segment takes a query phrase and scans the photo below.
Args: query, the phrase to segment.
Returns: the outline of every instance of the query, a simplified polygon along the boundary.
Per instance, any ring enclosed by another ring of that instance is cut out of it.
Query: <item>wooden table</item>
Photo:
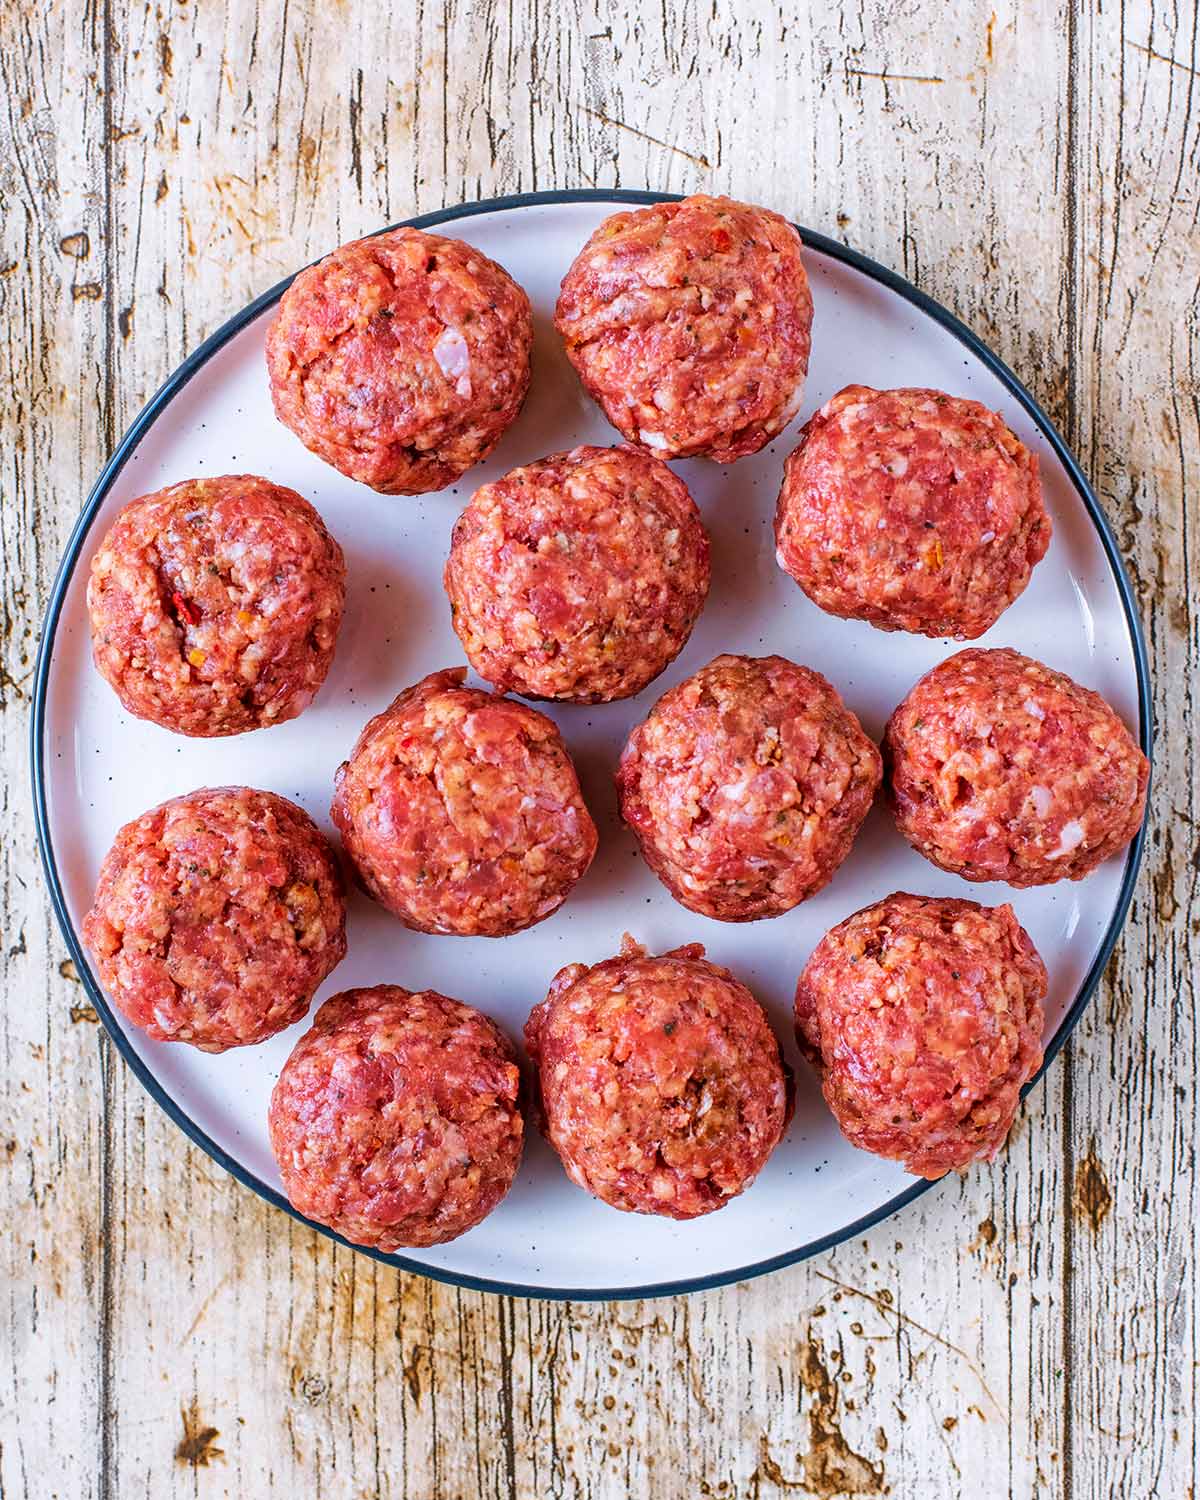
[[[794,1494],[1183,1500],[1196,1494],[1197,1438],[1196,894],[1198,876],[1195,664],[1200,474],[1200,42],[1188,0],[1070,8],[1045,0],[801,7],[762,0],[258,1],[7,0],[0,35],[0,300],[4,314],[2,661],[4,960],[0,1149],[0,1493],[5,1500],[209,1496],[772,1500]],[[727,191],[839,236],[915,280],[990,341],[1047,405],[1097,486],[1134,578],[1155,671],[1158,733],[1153,832],[1128,929],[1101,991],[995,1167],[942,1186],[864,1239],[773,1277],[703,1295],[629,1305],[546,1304],[458,1291],[374,1265],[297,1226],[224,1175],[148,1102],[98,1028],[49,915],[28,811],[27,712],[38,624],[54,568],[83,497],[124,427],[176,363],[240,304],[319,252],[379,225],[465,198],[586,184]]]

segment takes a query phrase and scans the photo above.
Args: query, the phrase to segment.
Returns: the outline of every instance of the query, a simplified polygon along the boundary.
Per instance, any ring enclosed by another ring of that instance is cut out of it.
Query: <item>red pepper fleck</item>
[[[172,595],[172,602],[176,612],[188,625],[195,626],[201,622],[201,616],[199,611],[193,603],[185,598],[179,591],[174,591]]]
[[[713,231],[712,241],[714,250],[721,252],[728,250],[732,244],[732,238],[728,231],[722,228],[719,228]]]

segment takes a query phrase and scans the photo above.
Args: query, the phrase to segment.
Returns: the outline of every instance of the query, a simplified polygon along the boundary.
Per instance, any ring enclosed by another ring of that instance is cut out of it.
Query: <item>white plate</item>
[[[491,459],[445,493],[413,499],[381,497],[321,464],[272,415],[263,358],[264,336],[282,285],[232,319],[182,366],[136,422],[94,490],[68,549],[43,631],[34,719],[35,786],[46,871],[71,952],[98,1011],[143,1083],[193,1139],[248,1185],[285,1208],[264,1125],[269,1092],[304,1022],[263,1045],[216,1056],[146,1040],[105,1003],[76,936],[103,856],[119,826],[165,798],[205,785],[242,784],[275,790],[301,803],[327,831],[332,775],[367,718],[427,671],[462,662],[440,581],[452,524],[472,488],[517,464],[580,443],[618,440],[567,365],[551,323],[560,277],[593,228],[622,201],[651,201],[653,194],[572,193],[473,205],[412,221],[466,239],[503,264],[528,291],[535,310],[534,380],[527,406]],[[318,995],[377,982],[437,988],[493,1015],[515,1039],[560,964],[613,955],[627,929],[656,952],[694,939],[747,982],[766,1007],[798,1075],[798,1110],[787,1136],[752,1189],[718,1213],[687,1224],[617,1213],[573,1187],[534,1130],[513,1192],[488,1220],[453,1244],[388,1259],[446,1280],[508,1292],[579,1297],[638,1295],[720,1283],[787,1263],[857,1232],[917,1194],[925,1184],[843,1142],[791,1037],[790,1004],[798,971],[827,927],[894,889],[1012,902],[1050,969],[1049,1036],[1060,1043],[1098,979],[1127,906],[1141,845],[1080,883],[1016,892],[1002,886],[969,886],[913,854],[878,805],[832,885],[800,908],[777,920],[734,926],[695,916],[673,902],[643,864],[616,817],[611,775],[626,734],[664,690],[722,651],[785,655],[829,675],[873,736],[916,679],[955,646],[830,618],[809,603],[773,560],[772,516],[783,461],[807,415],[845,384],[936,386],[996,408],[1039,457],[1055,537],[1029,588],[981,643],[1017,647],[1100,691],[1149,744],[1145,657],[1127,583],[1099,508],[1048,421],[1005,368],[952,317],[892,274],[818,235],[806,235],[815,311],[813,355],[801,417],[766,451],[726,469],[696,460],[676,465],[698,501],[714,542],[711,598],[683,655],[637,699],[600,707],[550,707],[574,755],[602,837],[596,862],[562,910],[537,928],[500,941],[412,934],[358,892],[350,898],[349,954]],[[330,681],[301,719],[266,731],[218,740],[190,740],[129,717],[91,665],[85,604],[87,565],[104,529],[127,500],[188,476],[258,472],[311,498],[346,551],[349,605]]]

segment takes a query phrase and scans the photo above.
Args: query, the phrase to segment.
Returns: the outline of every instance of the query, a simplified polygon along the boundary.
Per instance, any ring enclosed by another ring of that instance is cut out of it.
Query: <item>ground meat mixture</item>
[[[432,674],[400,695],[389,708],[368,723],[349,758],[337,772],[332,816],[366,890],[410,927],[424,932],[473,936],[501,936],[526,928],[554,913],[589,866],[597,845],[596,829],[583,802],[576,773],[557,727],[541,713],[511,699],[463,686],[463,668]]]
[[[726,970],[704,960],[704,947],[695,943],[654,959],[627,939],[622,955],[592,966],[573,964],[561,970],[526,1025],[526,1044],[539,1076],[544,1131],[574,1182],[616,1209],[688,1219],[717,1210],[751,1184],[782,1137],[791,1112],[791,1078],[764,1013],[750,992]]]
[[[208,1053],[261,1042],[302,1018],[317,988],[346,954],[343,884],[334,852],[314,823],[299,807],[271,792],[234,787],[202,790],[167,801],[121,828],[102,865],[93,904],[83,923],[83,940],[94,956],[100,978],[123,1015],[157,1041],[185,1041]]]
[[[344,606],[345,572],[342,551],[312,506],[293,491],[251,474],[185,481],[131,502],[121,510],[93,560],[87,593],[95,664],[130,713],[178,733],[199,737],[235,734],[293,719],[309,705],[330,669]]]
[[[557,305],[556,325],[584,385],[622,435],[669,458],[703,455],[725,464],[758,451],[787,425],[800,406],[810,349],[812,304],[798,232],[778,214],[725,198],[697,195],[680,201],[617,212],[599,226],[565,275]]]
[[[388,494],[415,494],[443,489],[490,453],[519,412],[529,386],[532,325],[529,298],[501,267],[465,242],[402,228],[347,244],[297,276],[285,294],[267,336],[267,364],[276,415],[311,451],[351,478]]]
[[[673,660],[686,642],[706,598],[709,581],[709,544],[700,516],[683,482],[661,461],[633,447],[580,447],[517,469],[478,490],[456,524],[445,579],[455,629],[474,668],[496,687],[533,697],[603,703],[637,694]]]
[[[524,1129],[518,1101],[519,1077],[513,1046],[488,1016],[433,991],[413,993],[392,984],[346,991],[325,1002],[284,1066],[271,1098],[268,1120],[271,1141],[289,1201],[301,1213],[357,1244],[387,1252],[453,1240],[485,1219],[509,1191],[521,1159]]]
[[[1100,696],[1057,671],[1012,650],[971,648],[956,653],[923,677],[893,714],[886,730],[887,792],[900,830],[917,851],[940,867],[970,880],[1002,881],[1019,888],[1083,877],[1128,845],[1142,825],[1150,765],[1117,715]]]
[[[798,1041],[821,1075],[824,1095],[844,1134],[856,1146],[902,1163],[913,1174],[933,1179],[996,1155],[1010,1131],[1022,1088],[1041,1067],[1047,975],[1040,957],[1008,904],[990,910],[971,901],[896,893],[844,920],[823,937],[800,977],[794,1002]]]
[[[777,656],[758,658],[723,655],[665,694],[627,742],[616,776],[621,813],[638,838],[645,859],[678,901],[695,912],[725,921],[745,921],[780,915],[823,888],[843,861],[872,802],[881,778],[880,754],[831,684],[822,675]]]
[[[837,616],[866,620],[880,628],[962,639],[980,636],[1022,592],[1050,543],[1051,525],[1043,504],[1037,461],[996,414],[975,402],[924,389],[879,390],[849,385],[811,417],[787,463],[776,514],[777,560],[817,606]]]

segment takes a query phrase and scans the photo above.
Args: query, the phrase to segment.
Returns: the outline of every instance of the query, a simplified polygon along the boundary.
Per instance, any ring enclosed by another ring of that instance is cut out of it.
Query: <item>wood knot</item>
[[[1073,1205],[1076,1215],[1085,1219],[1096,1234],[1112,1208],[1113,1198],[1105,1170],[1095,1153],[1094,1140],[1087,1154],[1076,1168],[1073,1195]]]
[[[194,1400],[189,1408],[181,1408],[183,1435],[175,1451],[176,1462],[182,1466],[189,1466],[193,1468],[206,1467],[214,1460],[225,1457],[222,1450],[214,1445],[219,1433],[218,1429],[204,1421],[199,1414],[198,1402]]]

